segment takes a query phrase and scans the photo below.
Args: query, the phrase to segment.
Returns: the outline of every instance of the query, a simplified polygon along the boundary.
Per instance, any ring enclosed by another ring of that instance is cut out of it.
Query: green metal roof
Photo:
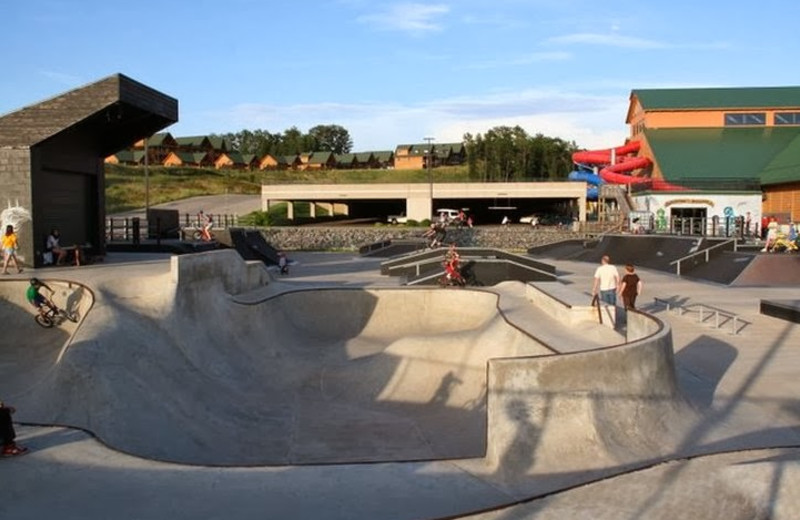
[[[679,89],[636,89],[631,92],[631,98],[636,97],[645,111],[656,110],[721,109],[777,109],[800,108],[800,87],[756,87],[734,88],[701,88]]]
[[[674,128],[645,130],[645,136],[652,150],[654,158],[667,181],[688,186],[704,184],[711,188],[724,181],[730,181],[772,183],[787,182],[800,176],[800,127],[744,127],[740,128]]]
[[[394,156],[394,151],[376,151],[372,153],[376,160],[383,162],[387,162],[392,160]]]
[[[224,154],[231,160],[234,165],[244,165],[248,163],[244,158],[243,154],[238,151],[231,151]]]
[[[163,133],[157,133],[152,136],[148,138],[148,146],[163,146],[165,141],[170,140],[174,141],[174,139],[168,131]]]
[[[120,163],[139,163],[143,162],[144,156],[144,150],[121,150],[114,155]]]
[[[227,150],[227,143],[224,138],[215,136],[216,137],[209,137],[208,139],[214,150],[223,151]]]
[[[334,154],[332,152],[318,151],[319,152],[314,152],[310,154],[308,161],[309,164],[326,164],[330,162]]]
[[[800,181],[800,132],[792,139],[784,149],[774,157],[766,167],[761,176],[761,185],[781,184]]]
[[[176,143],[180,146],[192,146],[199,147],[204,146],[206,143],[211,144],[207,136],[188,136],[186,137],[181,137],[175,138]]]

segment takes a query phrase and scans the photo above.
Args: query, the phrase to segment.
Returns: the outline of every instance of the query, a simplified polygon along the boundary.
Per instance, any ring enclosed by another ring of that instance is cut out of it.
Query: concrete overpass
[[[325,207],[329,214],[350,214],[350,206],[357,202],[383,203],[388,209],[391,202],[405,202],[399,211],[404,211],[409,218],[420,221],[431,218],[435,209],[442,207],[461,207],[470,200],[476,210],[487,209],[514,209],[524,202],[532,203],[542,199],[563,201],[571,206],[581,222],[586,221],[586,182],[556,182],[476,183],[455,183],[363,184],[262,184],[262,210],[267,211],[274,203],[288,202],[288,218],[294,218],[294,203],[299,202],[311,203],[312,216],[319,205]]]

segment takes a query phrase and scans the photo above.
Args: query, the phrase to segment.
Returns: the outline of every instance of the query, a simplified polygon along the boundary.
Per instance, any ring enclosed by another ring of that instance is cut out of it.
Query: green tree
[[[309,135],[314,138],[316,142],[316,148],[312,151],[330,151],[337,154],[348,153],[352,150],[353,142],[348,131],[344,127],[337,125],[317,125],[309,130]]]
[[[497,126],[489,130],[483,135],[464,134],[464,139],[467,156],[468,171],[470,179],[483,182],[502,182],[541,179],[557,180],[565,178],[572,167],[572,153],[577,150],[577,146],[557,138],[549,138],[539,134],[531,137],[520,127]]]

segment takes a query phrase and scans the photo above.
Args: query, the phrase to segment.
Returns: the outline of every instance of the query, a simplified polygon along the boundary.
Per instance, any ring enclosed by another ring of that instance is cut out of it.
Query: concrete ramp
[[[800,286],[800,255],[793,253],[758,253],[751,256],[753,260],[748,263],[738,276],[732,281],[731,285],[738,286],[756,286],[760,285],[771,286]]]
[[[37,358],[25,358],[26,338],[13,336],[3,355],[30,365],[29,378],[7,379],[15,368],[7,362],[0,366],[4,394],[13,396],[22,422],[85,428],[113,448],[142,457],[188,464],[235,466],[399,462],[446,459],[449,468],[481,480],[502,495],[497,504],[536,490],[553,490],[675,456],[695,417],[677,391],[669,327],[647,314],[629,313],[623,345],[617,332],[592,324],[584,308],[568,304],[563,288],[547,301],[547,284],[540,284],[531,295],[529,285],[509,281],[491,290],[453,290],[418,288],[312,288],[294,291],[284,282],[272,282],[261,262],[243,263],[234,250],[173,257],[170,272],[135,278],[107,278],[93,287],[94,303],[61,356],[42,342]],[[561,356],[535,338],[539,326],[550,347],[563,346]],[[4,312],[19,313],[12,303],[3,303]]]
[[[241,256],[245,260],[258,260],[267,265],[278,265],[279,258],[277,250],[269,243],[265,239],[262,233],[258,230],[238,228],[231,228],[227,230],[230,237],[230,244]]]
[[[246,304],[236,303],[235,295],[262,288],[269,280],[259,262],[245,269],[234,250],[224,250],[200,255],[173,257],[173,272],[149,279],[109,281],[96,288],[97,302],[59,361],[57,348],[41,343],[43,363],[31,363],[29,378],[12,381],[3,394],[13,396],[20,410],[19,421],[46,424],[61,424],[85,428],[116,449],[144,457],[185,463],[218,465],[291,464],[480,457],[485,451],[486,361],[493,356],[542,355],[550,351],[499,316],[496,293],[461,291],[457,294],[437,289],[336,289],[293,291]],[[12,360],[27,348],[23,338],[15,336],[5,355]],[[37,380],[32,391],[24,382]]]

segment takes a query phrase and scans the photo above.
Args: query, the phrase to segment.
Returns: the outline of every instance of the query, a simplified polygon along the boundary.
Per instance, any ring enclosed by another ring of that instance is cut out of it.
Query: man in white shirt
[[[598,295],[598,289],[600,300],[610,305],[616,305],[616,296],[619,283],[619,274],[617,268],[610,263],[610,259],[608,255],[604,255],[601,260],[601,264],[596,270],[594,274],[594,280],[592,290],[592,296]]]

